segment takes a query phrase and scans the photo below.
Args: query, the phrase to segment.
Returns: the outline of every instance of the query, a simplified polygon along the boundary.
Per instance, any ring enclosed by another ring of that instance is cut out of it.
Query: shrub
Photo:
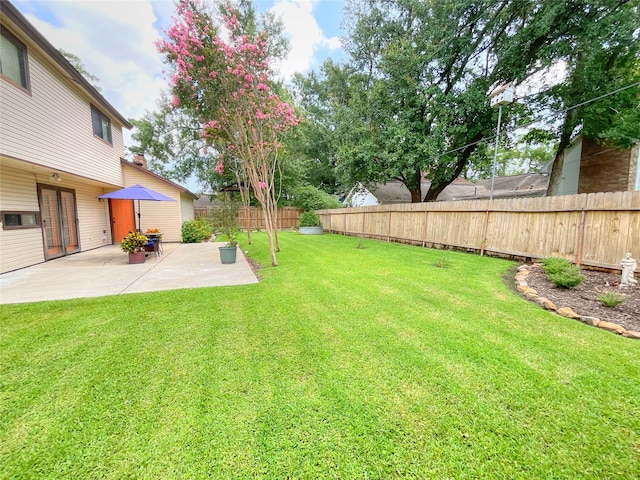
[[[299,227],[307,227],[318,226],[322,225],[319,216],[312,211],[306,211],[301,214],[299,218]]]
[[[547,275],[555,273],[571,268],[573,265],[571,262],[563,258],[553,257],[547,257],[542,260],[544,270]]]
[[[183,222],[182,227],[182,243],[199,243],[211,237],[213,232],[211,226],[206,218],[202,217]]]
[[[556,287],[565,289],[572,288],[580,284],[584,278],[578,267],[566,259],[554,257],[548,257],[543,260],[543,268],[548,278]]]
[[[311,185],[307,185],[305,186],[297,187],[293,192],[294,198],[293,205],[304,211],[311,211],[325,209],[342,208],[343,206],[340,201],[331,195]]]
[[[617,292],[612,291],[608,291],[598,297],[598,300],[605,306],[609,308],[615,308],[625,300],[625,296]]]
[[[572,288],[580,284],[584,278],[580,271],[578,267],[571,265],[571,267],[547,275],[549,279],[556,287],[565,289]]]

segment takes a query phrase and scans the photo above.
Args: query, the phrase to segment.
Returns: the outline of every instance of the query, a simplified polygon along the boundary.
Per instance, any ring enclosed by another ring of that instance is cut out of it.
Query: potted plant
[[[322,224],[319,217],[315,212],[311,211],[305,211],[300,215],[299,222],[299,233],[303,235],[318,235],[323,233],[323,229]]]
[[[145,247],[147,245],[148,241],[147,237],[141,233],[133,231],[128,233],[121,242],[121,249],[129,254],[129,264],[135,264],[144,263],[146,254]]]
[[[237,250],[237,236],[240,230],[238,215],[240,204],[236,202],[225,202],[220,205],[215,207],[212,211],[211,219],[213,227],[217,234],[221,234],[225,236],[227,240],[227,244],[223,246],[219,247],[221,262],[224,264],[232,264],[236,262]]]

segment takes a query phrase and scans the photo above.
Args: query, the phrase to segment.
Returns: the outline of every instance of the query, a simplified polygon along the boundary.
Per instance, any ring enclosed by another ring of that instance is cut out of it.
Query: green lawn
[[[260,284],[4,306],[0,311],[0,478],[150,478],[340,478],[622,479],[640,478],[640,343],[548,313],[520,298],[502,280],[512,263],[468,254],[439,251],[333,235],[309,236],[281,234],[280,267],[262,269]],[[243,246],[257,262],[269,264],[265,235],[256,233],[253,245]]]

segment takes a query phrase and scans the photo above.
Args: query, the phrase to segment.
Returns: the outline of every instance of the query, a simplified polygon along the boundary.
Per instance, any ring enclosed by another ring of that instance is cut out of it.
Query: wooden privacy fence
[[[265,229],[265,223],[263,217],[262,211],[260,207],[241,207],[239,210],[239,221],[242,229],[248,228],[261,230]],[[289,229],[298,226],[298,222],[301,211],[297,208],[293,207],[281,207],[278,210],[277,229],[282,230]],[[211,218],[211,213],[216,207],[205,207],[195,208],[195,216],[200,217]]]
[[[429,246],[445,246],[491,254],[530,258],[553,256],[566,258],[578,264],[615,269],[620,269],[620,260],[630,251],[635,258],[640,258],[640,191],[573,195],[550,197],[386,205],[316,211],[321,217],[324,229],[330,232]]]

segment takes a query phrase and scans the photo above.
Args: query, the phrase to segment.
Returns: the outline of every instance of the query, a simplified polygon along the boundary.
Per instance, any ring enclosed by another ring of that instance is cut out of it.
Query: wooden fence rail
[[[620,261],[628,251],[636,258],[640,258],[640,191],[572,195],[551,197],[387,205],[317,211],[326,231],[426,246],[444,246],[490,254],[529,258],[539,258],[554,256],[566,258],[578,264],[615,269],[620,269]]]
[[[264,230],[265,226],[262,211],[260,207],[241,207],[239,210],[239,220],[241,228],[245,229],[249,228],[253,229]],[[284,230],[298,226],[299,217],[301,212],[298,208],[292,207],[281,207],[278,210],[277,229]],[[200,217],[211,218],[211,213],[216,207],[213,206],[209,207],[201,207],[195,208],[195,216]]]

